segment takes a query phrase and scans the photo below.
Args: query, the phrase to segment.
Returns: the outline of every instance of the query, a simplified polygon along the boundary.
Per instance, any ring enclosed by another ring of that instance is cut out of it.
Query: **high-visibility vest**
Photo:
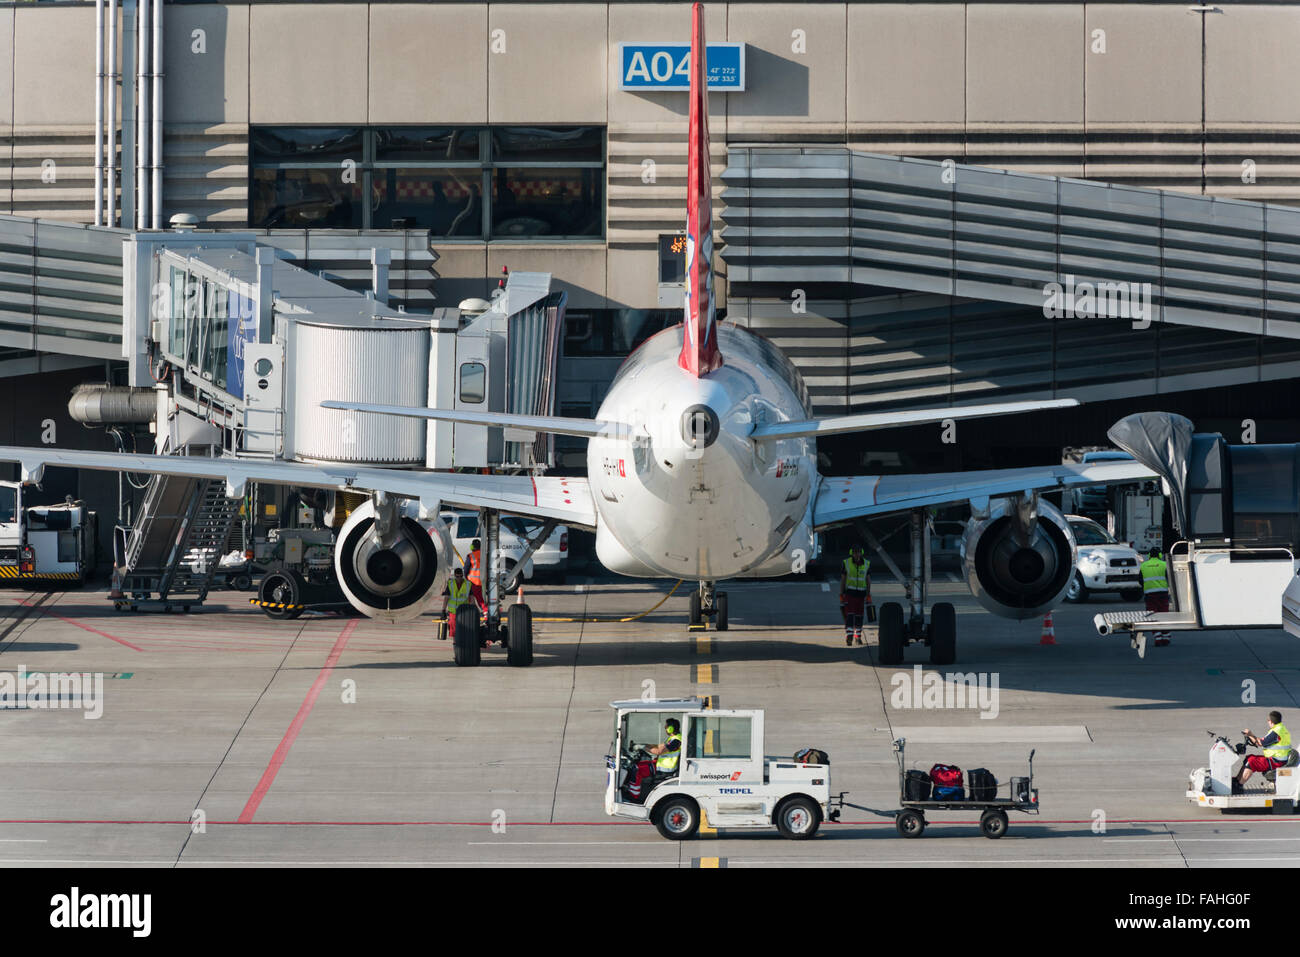
[[[675,741],[679,745],[676,750],[665,750],[657,757],[656,770],[662,772],[669,772],[677,770],[680,754],[681,737],[679,733],[670,733],[667,737],[666,745]]]
[[[468,558],[469,569],[466,577],[470,583],[481,585],[481,572],[480,568],[481,556],[481,551],[476,549],[471,551]]]
[[[1167,571],[1167,564],[1162,558],[1152,557],[1143,562],[1140,568],[1144,594],[1163,592],[1168,592]]]
[[[459,607],[460,607],[468,602],[470,593],[470,585],[468,581],[462,581],[458,583],[454,579],[449,583],[450,595],[448,606],[450,616],[454,616]]]
[[[857,591],[867,591],[867,577],[870,561],[864,559],[861,563],[855,564],[851,558],[844,559],[845,585],[846,590]]]
[[[1282,724],[1277,724],[1272,728],[1272,732],[1277,734],[1279,740],[1275,745],[1262,749],[1265,756],[1278,761],[1285,761],[1291,748],[1291,736],[1288,729]]]

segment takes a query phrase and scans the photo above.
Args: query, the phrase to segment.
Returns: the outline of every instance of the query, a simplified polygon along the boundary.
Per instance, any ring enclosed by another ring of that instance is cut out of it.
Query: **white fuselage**
[[[803,438],[756,444],[749,436],[756,425],[810,418],[806,389],[799,375],[774,346],[743,329],[721,322],[717,328],[724,365],[699,379],[677,365],[683,326],[677,325],[654,336],[628,357],[612,384],[596,418],[631,425],[631,434],[600,436],[589,440],[588,477],[598,515],[597,554],[605,568],[624,575],[709,580],[725,579],[758,569],[810,534],[805,520],[816,481],[815,442]],[[716,438],[705,437],[708,413],[716,414]],[[791,568],[771,567],[770,575],[788,574]]]

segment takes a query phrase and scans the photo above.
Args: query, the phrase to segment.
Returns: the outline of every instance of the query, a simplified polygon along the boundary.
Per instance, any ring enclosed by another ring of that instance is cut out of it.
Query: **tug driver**
[[[1233,781],[1232,793],[1237,794],[1243,792],[1245,782],[1256,772],[1267,772],[1286,765],[1291,749],[1291,734],[1282,721],[1281,712],[1270,710],[1267,719],[1270,730],[1265,736],[1256,736],[1248,729],[1242,730],[1247,743],[1262,750],[1263,755],[1250,755],[1245,758],[1242,767]]]
[[[665,743],[646,749],[656,760],[638,762],[634,779],[626,785],[630,797],[638,803],[642,800],[643,783],[655,773],[672,774],[677,770],[680,757],[682,740],[680,732],[680,719],[670,718],[665,721]]]

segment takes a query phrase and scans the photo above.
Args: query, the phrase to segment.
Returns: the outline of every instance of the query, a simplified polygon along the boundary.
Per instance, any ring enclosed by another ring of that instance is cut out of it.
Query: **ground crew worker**
[[[1149,556],[1140,567],[1145,604],[1147,612],[1169,612],[1169,594],[1167,576],[1167,564],[1157,546],[1150,550]],[[1155,632],[1154,641],[1155,646],[1168,646],[1170,642],[1170,631]]]
[[[445,591],[442,612],[443,617],[448,623],[448,634],[454,638],[456,631],[456,613],[459,608],[471,601],[471,591],[469,583],[465,580],[463,570],[457,567]]]
[[[1270,711],[1267,718],[1270,731],[1262,737],[1252,734],[1248,728],[1243,730],[1247,743],[1262,750],[1264,755],[1250,755],[1246,757],[1238,774],[1233,780],[1233,794],[1242,793],[1245,782],[1256,772],[1265,772],[1285,766],[1292,748],[1290,731],[1282,723],[1281,713],[1277,711]]]
[[[840,584],[840,600],[844,615],[846,645],[862,645],[862,626],[866,607],[870,602],[870,584],[869,573],[870,561],[865,559],[861,545],[853,545],[850,550],[850,556],[844,561]]]
[[[471,593],[476,603],[482,610],[485,606],[481,584],[482,578],[481,564],[482,560],[481,539],[474,539],[469,553],[466,557],[463,568],[465,576],[471,587]]]
[[[634,779],[627,787],[628,792],[632,799],[639,802],[642,798],[643,782],[656,773],[671,775],[677,771],[681,750],[680,719],[670,718],[665,722],[665,743],[647,749],[649,754],[654,757],[654,761],[640,761],[637,766]]]

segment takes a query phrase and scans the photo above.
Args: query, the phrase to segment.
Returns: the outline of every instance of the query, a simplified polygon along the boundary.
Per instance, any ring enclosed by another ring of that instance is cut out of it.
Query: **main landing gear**
[[[896,602],[886,602],[878,609],[878,630],[879,662],[884,665],[899,665],[904,663],[904,648],[911,643],[923,643],[930,647],[930,663],[936,665],[952,665],[956,659],[956,619],[954,605],[946,602],[934,603],[927,623],[924,612],[930,582],[930,545],[931,519],[924,510],[912,510],[910,517],[911,541],[911,574],[906,575],[900,570],[865,523],[858,522],[859,530],[895,577],[906,589],[908,597],[907,608]]]
[[[690,628],[704,628],[706,619],[713,619],[715,631],[728,631],[728,596],[726,592],[715,590],[716,583],[711,581],[701,581],[696,591],[691,594],[690,603],[689,624]]]
[[[453,654],[456,666],[476,666],[480,664],[482,648],[491,642],[499,642],[506,647],[508,665],[522,667],[531,665],[534,657],[532,615],[529,605],[520,602],[513,604],[504,613],[501,604],[502,593],[510,590],[536,547],[549,536],[555,525],[551,520],[530,540],[528,548],[511,571],[498,572],[499,514],[496,510],[483,509],[480,515],[485,614],[481,616],[478,608],[472,601],[457,610]]]

